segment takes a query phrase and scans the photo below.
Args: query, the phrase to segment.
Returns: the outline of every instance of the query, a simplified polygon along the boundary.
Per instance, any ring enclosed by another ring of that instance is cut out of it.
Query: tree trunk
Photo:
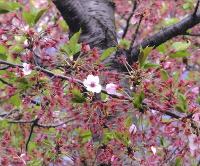
[[[117,43],[115,26],[114,15],[114,4],[109,0],[57,0],[53,1],[56,6],[61,13],[64,19],[65,19],[69,26],[70,32],[71,35],[78,31],[81,27],[82,33],[80,37],[80,42],[84,42],[89,44],[92,48],[96,47],[100,49],[100,51],[105,49],[116,45]]]

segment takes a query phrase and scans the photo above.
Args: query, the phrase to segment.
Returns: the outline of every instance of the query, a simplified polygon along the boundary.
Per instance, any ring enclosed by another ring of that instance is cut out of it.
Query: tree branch
[[[125,37],[128,31],[130,24],[131,18],[132,18],[137,6],[137,1],[135,0],[133,3],[132,11],[130,15],[129,16],[126,21],[126,25],[124,29],[124,31],[122,37],[123,39]]]
[[[137,35],[139,31],[140,26],[143,18],[143,14],[141,15],[140,16],[139,21],[134,34],[133,33],[132,40],[130,46],[134,46],[133,45],[136,39]]]
[[[188,16],[179,22],[171,26],[167,27],[163,29],[162,30],[146,39],[145,39],[139,44],[133,47],[132,47],[130,52],[127,52],[128,60],[128,61],[131,65],[132,63],[137,61],[139,56],[141,46],[142,48],[146,48],[148,46],[156,48],[156,47],[169,40],[179,35],[184,35],[188,29],[189,29],[200,23],[200,12],[197,12],[195,18],[192,14]]]
[[[187,32],[183,35],[191,36],[195,36],[196,37],[200,36],[200,33],[194,34],[196,33],[191,33]]]
[[[55,74],[52,72],[39,66],[35,66],[34,68],[35,70],[40,71],[50,76],[56,77],[64,80],[71,81],[72,81],[82,86],[84,86],[82,81],[81,80],[66,76],[59,74]],[[171,116],[172,118],[179,119],[184,118],[184,115],[180,115],[180,114],[169,111],[155,110],[157,111],[164,114]],[[132,103],[133,99],[133,98],[126,96],[121,97],[121,96],[114,95],[110,94],[104,89],[102,89],[102,92],[114,98],[122,99],[123,97],[123,100],[126,100]],[[21,65],[15,64],[1,60],[0,59],[0,64],[4,64],[9,65],[13,67],[17,67],[22,68],[24,67]],[[23,123],[33,123],[34,120],[30,121],[15,121],[17,122],[13,121],[12,123],[18,123],[16,122]],[[148,104],[143,103],[146,105]],[[47,127],[48,129],[48,126]]]
[[[11,87],[13,87],[13,85],[6,81],[1,78],[0,79],[0,80],[2,83]]]
[[[37,117],[33,122],[32,122],[30,131],[28,139],[27,139],[25,148],[26,152],[28,151],[28,147],[31,137],[33,133],[34,127],[38,125],[37,124],[39,120]]]
[[[196,17],[196,14],[198,10],[199,6],[200,0],[197,0],[197,3],[194,11],[193,16]]]

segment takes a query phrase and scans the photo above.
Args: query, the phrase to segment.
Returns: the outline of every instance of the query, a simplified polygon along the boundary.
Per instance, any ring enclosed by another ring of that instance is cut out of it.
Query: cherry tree
[[[88,166],[97,165],[101,166],[140,165],[200,165],[200,139],[199,135],[200,119],[200,78],[199,25],[200,21],[199,0],[115,0],[26,0],[10,1],[0,0],[0,137],[0,159],[1,165],[67,165],[84,165]]]

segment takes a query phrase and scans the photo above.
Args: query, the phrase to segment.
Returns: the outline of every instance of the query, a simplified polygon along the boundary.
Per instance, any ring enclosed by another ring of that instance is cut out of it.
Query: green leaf
[[[0,129],[2,129],[8,127],[9,124],[7,120],[0,120]]]
[[[74,34],[70,39],[68,44],[65,44],[61,46],[60,50],[64,52],[70,57],[74,55],[79,52],[80,52],[81,48],[81,46],[82,45],[78,44],[79,37],[80,39],[81,29],[80,31]]]
[[[36,24],[42,16],[47,10],[48,9],[42,9],[38,11],[37,11],[35,15],[34,22],[34,24]]]
[[[81,137],[83,142],[89,142],[87,141],[91,140],[92,136],[92,134],[90,130],[87,130],[83,132],[80,134],[80,138]]]
[[[165,20],[164,21],[164,25],[166,26],[170,26],[178,22],[180,20],[177,18],[169,18]]]
[[[143,67],[147,58],[149,54],[153,49],[153,47],[147,47],[149,46],[145,47],[147,48],[141,49],[139,57],[139,62],[141,69]]]
[[[115,47],[111,47],[107,49],[102,53],[102,54],[100,58],[101,61],[105,60],[105,59],[111,55],[113,53],[117,51],[117,48]]]
[[[66,22],[62,19],[63,20],[59,20],[58,22],[59,26],[62,30],[63,32],[67,32],[69,28],[69,27]]]
[[[72,96],[72,101],[75,103],[82,103],[86,101],[85,97],[83,95],[80,91],[81,90],[75,89],[73,89],[72,92],[73,98]]]
[[[22,16],[24,20],[28,25],[29,23],[29,26],[33,26],[38,22],[41,17],[47,10],[48,9],[43,9],[39,10],[33,7],[32,8],[31,10],[27,12],[28,11],[23,11],[22,14]]]
[[[175,82],[178,82],[179,81],[180,73],[178,72],[173,72],[173,78]]]
[[[34,13],[30,12],[23,11],[22,13],[22,17],[27,24],[31,26],[33,26],[35,22],[34,19],[35,21],[35,17]]]
[[[114,138],[119,140],[126,146],[128,146],[130,141],[128,134],[128,133],[123,132],[119,132],[115,131],[115,133],[114,131],[112,135],[113,137]]]
[[[18,88],[21,90],[25,90],[29,88],[30,87],[32,87],[31,82],[27,82],[29,81],[25,78],[17,78],[16,82],[19,83]]]
[[[127,50],[131,47],[130,46],[131,42],[130,41],[125,39],[121,39],[119,43],[119,47]]]
[[[193,7],[193,3],[191,2],[187,2],[185,3],[184,3],[182,7],[183,7],[184,10],[191,10]]]
[[[113,131],[108,129],[104,129],[103,134],[103,138],[102,143],[106,144],[110,141],[114,139],[116,139],[123,143],[124,145],[128,146],[130,138],[129,140],[129,136],[128,133],[124,132]]]
[[[74,55],[79,52],[80,52],[81,46],[80,44],[68,45],[70,44],[65,44],[61,46],[60,50],[64,52],[70,57]]]
[[[166,147],[168,146],[168,144],[165,138],[164,137],[160,137],[160,142],[161,146]]]
[[[167,52],[166,46],[163,44],[159,45],[156,49],[157,50],[161,53],[163,54]]]
[[[29,152],[30,152],[35,149],[37,148],[37,144],[36,143],[31,141],[30,143],[29,141],[29,145],[28,148]]]
[[[142,104],[145,97],[143,90],[142,92],[141,92],[138,94],[134,94],[133,103],[134,107],[138,109],[141,109],[142,108]]]
[[[0,1],[0,14],[2,14],[14,11],[20,8],[22,6],[20,4],[16,2],[12,2]]]
[[[187,113],[188,111],[188,104],[186,96],[179,92],[177,93],[178,103],[175,107],[177,111]]]
[[[7,59],[7,48],[5,46],[1,45],[0,46],[0,59],[5,60]]]
[[[166,81],[167,80],[169,79],[169,76],[166,70],[162,69],[161,68],[160,72],[162,80]]]
[[[191,44],[191,42],[189,41],[187,42],[175,42],[172,44],[172,48],[176,51],[183,51],[187,49],[188,49],[188,48]]]
[[[77,44],[81,34],[81,30],[78,31],[78,32],[73,35],[70,39],[70,40],[69,44],[72,45]]]
[[[17,53],[17,54],[22,52],[24,49],[24,47],[20,44],[16,44],[18,45],[15,45],[11,47],[10,48],[10,52],[13,53]]]
[[[187,51],[178,51],[178,52],[170,54],[170,57],[173,58],[181,58],[186,57],[192,55]]]
[[[182,166],[183,165],[182,158],[178,157],[177,157],[175,161],[174,166]]]
[[[10,103],[11,103],[17,107],[19,107],[21,104],[21,99],[19,93],[16,94],[9,99]]]
[[[145,63],[143,67],[144,69],[155,68],[160,67],[160,65],[158,64],[156,64],[148,62],[146,63]]]
[[[110,96],[104,93],[101,93],[101,99],[102,101],[106,101],[108,98]]]
[[[125,126],[127,127],[131,126],[131,125],[133,122],[133,120],[131,116],[128,116],[125,121]]]
[[[19,35],[15,35],[14,38],[15,39],[17,43],[19,43],[23,44],[24,42],[27,38],[25,36]]]

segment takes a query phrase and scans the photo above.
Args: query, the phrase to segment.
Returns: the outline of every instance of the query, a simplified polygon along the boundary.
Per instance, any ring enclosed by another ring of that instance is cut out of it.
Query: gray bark
[[[132,63],[138,60],[138,58],[141,46],[143,48],[144,48],[148,46],[154,47],[155,48],[165,42],[179,35],[184,35],[188,29],[189,29],[200,23],[200,11],[195,14],[197,15],[192,14],[188,16],[179,22],[171,26],[165,28],[161,30],[157,33],[144,40],[139,44],[131,48],[131,52],[129,57],[128,59],[129,63]]]
[[[91,48],[96,47],[102,50],[116,45],[117,43],[115,26],[114,13],[114,6],[112,2],[108,0],[55,0],[54,3],[67,23],[68,23],[70,31],[70,34],[74,34],[75,32],[79,31],[80,27],[82,29],[82,33],[80,38],[80,42],[84,42],[90,44]]]

